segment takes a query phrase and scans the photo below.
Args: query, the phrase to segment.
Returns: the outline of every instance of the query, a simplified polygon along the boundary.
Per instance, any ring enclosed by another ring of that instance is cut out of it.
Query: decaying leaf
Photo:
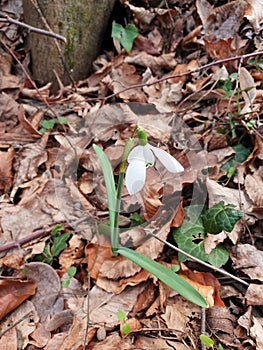
[[[0,152],[0,190],[4,190],[5,193],[8,192],[11,187],[13,183],[13,173],[12,169],[14,156],[15,155],[15,151],[13,147],[6,147],[0,146],[1,151]]]
[[[13,310],[18,306],[23,303],[24,300],[35,294],[36,285],[34,281],[27,280],[11,279],[1,279],[0,282],[0,319],[2,319],[5,315]]]
[[[255,206],[263,206],[263,167],[260,167],[253,175],[247,174],[245,180],[245,188],[247,193],[249,197],[253,202]]]
[[[232,249],[231,258],[234,262],[236,267],[240,268],[240,269],[252,279],[258,280],[262,282],[263,278],[263,252],[248,244],[240,244],[238,245]]]
[[[63,302],[63,298],[60,292],[61,290],[61,283],[59,278],[57,274],[54,269],[50,266],[44,263],[38,262],[33,262],[24,265],[27,277],[34,281],[37,287],[37,292],[31,300],[33,303],[37,311],[40,318],[41,323],[45,322],[48,316],[52,316],[59,312],[63,310],[64,307]]]

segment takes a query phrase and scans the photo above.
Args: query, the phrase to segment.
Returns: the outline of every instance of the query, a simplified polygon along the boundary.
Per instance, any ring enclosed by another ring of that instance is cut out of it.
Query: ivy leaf
[[[112,30],[111,37],[114,38],[118,39],[120,43],[128,53],[131,51],[135,38],[139,35],[138,30],[136,26],[132,24],[127,24],[129,25],[125,28],[121,25],[117,23],[113,23],[112,26]]]
[[[236,153],[235,157],[235,161],[239,164],[243,163],[247,158],[251,152],[249,151],[251,150],[245,147],[242,144],[238,144],[232,147],[235,151]]]
[[[219,244],[216,248],[212,250],[208,257],[208,259],[207,261],[214,266],[219,267],[220,267],[226,263],[228,261],[229,257],[229,253],[227,249],[221,244]]]
[[[229,257],[228,250],[221,244],[219,245],[208,254],[205,253],[204,242],[207,232],[203,222],[203,218],[207,210],[202,211],[203,207],[201,206],[189,206],[184,209],[185,213],[185,219],[180,227],[173,230],[174,238],[179,248],[195,257],[207,262],[211,263],[213,266],[220,267],[226,263]],[[183,261],[188,258],[184,255],[179,253],[179,261]]]
[[[222,170],[226,170],[227,172],[227,177],[230,178],[235,174],[236,170],[236,165],[239,164],[243,163],[246,160],[250,153],[250,150],[242,145],[243,144],[239,144],[232,147],[235,151],[235,156],[226,162],[221,168]]]
[[[236,210],[234,205],[230,204],[225,205],[224,201],[221,201],[209,209],[204,213],[202,218],[205,230],[210,233],[215,234],[219,233],[223,230],[228,231],[226,232],[231,232],[235,224],[242,216],[242,211]]]
[[[203,226],[201,213],[203,208],[202,206],[193,205],[185,208],[185,218],[181,226],[173,230],[174,238],[179,248],[192,255],[204,261],[208,261],[208,256],[205,252],[204,247],[204,241],[206,234],[205,230]],[[183,261],[187,259],[183,254],[179,254],[179,261]]]

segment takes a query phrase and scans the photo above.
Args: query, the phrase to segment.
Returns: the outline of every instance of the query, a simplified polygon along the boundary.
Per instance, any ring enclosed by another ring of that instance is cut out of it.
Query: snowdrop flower
[[[139,145],[133,148],[129,155],[127,160],[129,164],[127,168],[126,175],[126,185],[128,192],[132,195],[140,191],[143,187],[145,183],[146,177],[146,167],[154,165],[155,157],[160,161],[167,170],[173,173],[182,172],[184,169],[182,165],[173,157],[165,151],[159,148],[146,143],[145,145]]]

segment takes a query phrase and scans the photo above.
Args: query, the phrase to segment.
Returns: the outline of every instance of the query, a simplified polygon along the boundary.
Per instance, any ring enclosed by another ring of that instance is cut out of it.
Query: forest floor
[[[118,3],[123,15],[121,32],[115,32],[113,41],[94,62],[93,70],[88,77],[72,86],[64,86],[53,96],[49,85],[37,88],[25,69],[28,55],[23,50],[23,39],[17,26],[1,22],[2,33],[0,115],[0,272],[0,350],[106,349],[219,349],[263,349],[263,235],[262,231],[263,185],[262,97],[263,93],[262,29],[263,1],[212,1],[200,0],[172,1],[129,0]],[[146,182],[140,192],[130,195],[124,185],[121,201],[120,222],[120,243],[178,272],[174,272],[194,286],[209,304],[207,310],[189,301],[148,272],[121,255],[112,256],[109,237],[109,216],[106,191],[100,162],[92,146],[97,144],[108,156],[117,182],[124,144],[131,136],[137,124],[147,133],[149,143],[166,151],[182,164],[184,172],[170,173],[159,160],[146,170]],[[178,253],[177,247],[192,257]],[[208,336],[201,343],[200,334]],[[3,9],[10,13],[7,3]],[[132,47],[129,53],[123,48]]]

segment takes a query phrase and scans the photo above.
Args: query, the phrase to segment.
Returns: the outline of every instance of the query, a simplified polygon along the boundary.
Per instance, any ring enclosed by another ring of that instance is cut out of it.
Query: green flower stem
[[[118,248],[119,242],[119,216],[120,212],[121,200],[123,185],[126,168],[126,165],[129,154],[134,144],[134,138],[132,137],[126,141],[123,152],[122,159],[120,167],[119,179],[118,180],[117,193],[116,204],[114,220],[114,226],[112,230],[111,228],[111,245],[113,254],[115,254]],[[132,135],[133,136],[135,131],[134,131]],[[134,129],[137,130],[137,127]]]

